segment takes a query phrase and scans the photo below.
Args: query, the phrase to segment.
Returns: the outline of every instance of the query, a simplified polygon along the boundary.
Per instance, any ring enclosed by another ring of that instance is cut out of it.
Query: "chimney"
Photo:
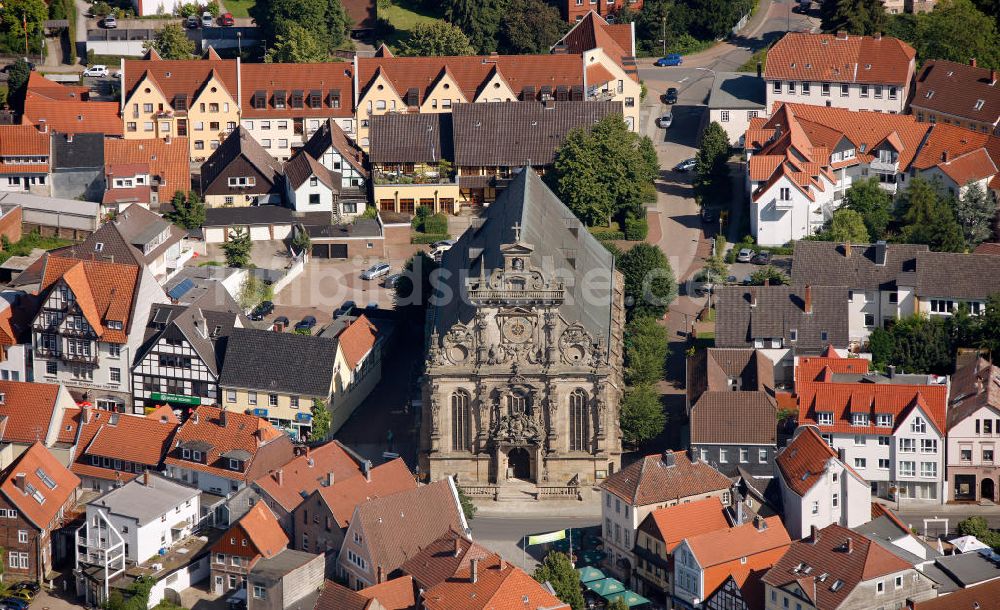
[[[882,34],[881,32],[876,32],[873,36],[874,39],[877,40],[881,40]]]
[[[755,287],[751,287],[749,290],[750,302],[750,307],[757,307],[757,292]]]
[[[329,471],[327,474],[327,479],[326,486],[329,487],[333,485],[335,479],[333,471]]]
[[[378,565],[377,570],[376,580],[376,584],[381,583],[385,581],[384,569],[382,565]]]
[[[837,39],[842,40],[846,40],[848,39],[848,35],[847,31],[839,30],[836,35]]]
[[[371,462],[368,460],[364,460],[361,465],[362,467],[362,471],[364,475],[367,482],[371,482]]]
[[[66,142],[69,143],[73,143],[74,139],[74,135],[72,133],[68,133],[66,136]]]
[[[83,406],[81,410],[81,422],[84,424],[88,424],[90,420],[91,407],[87,406]]]
[[[804,298],[804,310],[806,314],[813,314],[812,297],[812,289],[811,285],[806,285],[804,291],[805,291]]]
[[[697,462],[699,458],[698,454],[694,447],[690,446],[687,451],[687,456],[689,460],[693,463]]]
[[[763,517],[758,514],[754,516],[753,525],[754,523],[754,528],[758,531],[762,531],[766,529],[766,523]]]
[[[949,154],[947,150],[943,150],[941,154],[941,161],[944,162],[948,162],[949,160]]]
[[[673,451],[667,450],[663,452],[662,459],[663,464],[668,467],[672,467],[676,465],[676,457]]]
[[[756,64],[756,70],[758,79],[763,77],[762,76],[762,64],[759,60]]]
[[[554,100],[548,99],[544,101],[544,108],[548,110],[554,109],[555,105],[555,104]]]
[[[499,558],[498,569],[502,571],[506,569],[507,567],[506,561],[504,559],[502,555],[498,555]]]
[[[990,85],[992,86],[996,84],[997,80],[997,70],[995,69],[991,69],[990,72]]]
[[[143,485],[146,487],[151,487],[151,481],[150,474],[149,470],[144,470],[143,475]]]
[[[890,379],[894,378],[896,369],[895,365],[889,365],[887,368],[887,375],[889,379]]]
[[[764,286],[766,287],[770,287],[770,278],[765,278],[764,282]]]
[[[14,482],[17,489],[24,491],[25,489],[25,480],[26,476],[24,472],[20,472],[16,474]]]
[[[851,554],[853,550],[853,541],[851,537],[848,537],[845,542],[845,549],[847,554]]]
[[[310,466],[312,466],[311,462],[310,449],[308,445],[304,447],[303,455],[307,458],[306,459]]]
[[[224,428],[227,426],[227,411],[224,409],[220,411],[220,415],[219,419],[220,423],[220,426]]]
[[[846,456],[845,449],[842,447],[837,449],[838,458],[841,462],[845,462]]]
[[[191,419],[194,424],[198,424],[199,422],[199,415],[196,410],[192,415]]]
[[[479,558],[472,558],[470,564],[470,582],[474,584],[477,583],[478,577],[478,568]]]
[[[814,524],[810,526],[810,542],[814,545],[818,543],[820,535],[818,527]]]
[[[167,145],[171,144],[172,140],[172,136],[169,134],[168,133],[165,137],[165,142]]]
[[[974,68],[978,67],[977,66],[977,58],[973,57],[969,59],[969,65]]]
[[[844,254],[845,258],[850,258],[852,254],[852,247],[850,243],[846,241],[843,247],[844,249]]]
[[[280,468],[275,471],[274,476],[276,482],[280,487],[283,483],[283,475],[282,468],[281,470]]]
[[[454,540],[454,557],[458,557],[461,553],[461,543],[460,539],[457,535]]]

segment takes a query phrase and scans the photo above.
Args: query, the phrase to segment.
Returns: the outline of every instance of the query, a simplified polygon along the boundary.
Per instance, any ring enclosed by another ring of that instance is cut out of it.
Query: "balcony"
[[[97,354],[87,354],[69,353],[63,352],[60,356],[63,361],[77,363],[98,364],[98,358]]]
[[[790,199],[785,199],[777,198],[774,200],[775,208],[778,210],[785,211],[793,209],[795,205],[794,201]]]
[[[421,185],[444,184],[455,184],[455,178],[449,175],[441,176],[439,172],[435,171],[429,171],[425,172],[376,172],[374,179],[375,185]]]
[[[898,173],[898,159],[895,161],[888,161],[876,158],[870,162],[870,169],[875,172],[886,174],[894,174]]]

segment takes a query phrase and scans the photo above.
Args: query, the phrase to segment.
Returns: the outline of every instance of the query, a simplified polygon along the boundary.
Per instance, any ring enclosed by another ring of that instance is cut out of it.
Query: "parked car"
[[[669,87],[663,97],[664,103],[669,104],[676,104],[678,100],[678,89],[674,87]]]
[[[258,321],[263,320],[266,316],[271,314],[274,310],[274,304],[270,301],[263,301],[256,306],[250,313],[249,318],[254,321]]]
[[[109,70],[106,65],[97,64],[89,67],[83,71],[83,76],[88,77],[106,77],[110,75]]]
[[[233,15],[227,12],[223,14],[220,18],[221,25],[227,27],[231,27],[235,25],[235,21]]]
[[[309,315],[302,318],[295,326],[295,331],[306,330],[310,330],[316,326],[317,321],[315,317],[311,315]]]
[[[737,277],[733,275],[729,275],[726,279],[726,283],[732,285],[737,283]]]
[[[680,54],[672,53],[674,54],[669,54],[664,57],[657,59],[654,65],[658,67],[678,66],[682,64],[683,60]]]
[[[117,29],[117,23],[116,19],[114,15],[107,15],[103,20],[102,24],[104,28],[109,29]]]
[[[205,28],[212,27],[214,24],[214,18],[210,12],[206,11],[202,15],[202,27]]]
[[[750,263],[754,255],[754,251],[748,248],[743,248],[738,251],[736,258],[736,262],[746,263]]]
[[[29,604],[34,597],[34,593],[27,589],[8,590],[8,597],[21,600]]]
[[[361,278],[365,280],[373,280],[388,274],[391,269],[389,263],[376,263],[361,273]]]
[[[26,610],[29,606],[29,602],[20,598],[8,596],[0,599],[0,608],[3,608],[7,610]]]
[[[351,312],[356,306],[356,303],[352,300],[347,300],[339,307],[333,312],[333,317],[337,317],[343,314]]]
[[[658,123],[661,128],[669,128],[672,124],[673,119],[672,114],[668,112],[657,119]]]
[[[744,285],[751,285],[752,283],[752,276],[748,274],[749,275],[745,275],[741,283]]]
[[[674,168],[675,171],[682,172],[687,172],[695,168],[697,162],[695,158],[689,158],[677,164]]]
[[[196,15],[189,15],[185,22],[185,26],[190,29],[196,29],[199,27],[200,23],[199,17]]]
[[[752,259],[752,264],[765,265],[770,264],[772,256],[770,252],[766,250],[762,250],[756,255]]]
[[[401,273],[397,273],[386,276],[382,283],[383,287],[392,289],[396,287],[396,286],[399,281],[403,276]]]
[[[453,239],[446,239],[435,242],[430,245],[431,250],[434,251],[442,248],[447,249],[453,246],[457,241]]]
[[[11,592],[18,592],[28,596],[26,597],[17,596],[27,601],[31,601],[35,595],[37,595],[41,588],[37,582],[25,580],[17,583],[8,590]]]
[[[365,310],[369,312],[378,310],[379,306],[378,302],[374,301],[373,301],[371,302],[370,302],[366,305]]]
[[[279,326],[283,329],[288,327],[290,325],[290,321],[288,317],[284,316],[277,316],[273,322],[273,326]]]

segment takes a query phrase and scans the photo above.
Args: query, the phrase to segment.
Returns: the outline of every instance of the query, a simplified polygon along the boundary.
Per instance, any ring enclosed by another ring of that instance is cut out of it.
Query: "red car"
[[[220,21],[221,21],[221,25],[227,27],[231,27],[235,25],[235,21],[231,13],[226,13],[221,16]]]

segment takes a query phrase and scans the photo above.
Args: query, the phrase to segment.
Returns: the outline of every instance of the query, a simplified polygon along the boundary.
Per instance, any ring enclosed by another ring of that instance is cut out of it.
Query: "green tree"
[[[563,602],[570,605],[573,610],[584,610],[586,606],[580,585],[579,574],[574,568],[567,554],[554,551],[549,553],[537,567],[533,575],[534,579],[540,583],[549,582],[557,597]]]
[[[501,53],[518,55],[548,53],[550,48],[564,35],[570,26],[562,18],[557,8],[543,0],[525,0],[521,2],[514,2],[504,16],[500,30],[499,49]]]
[[[785,285],[789,283],[789,278],[783,271],[772,265],[767,265],[753,272],[750,276],[750,285],[762,286],[766,283],[770,285]]]
[[[654,318],[647,316],[642,316],[634,319],[627,324],[625,336],[625,353],[626,381],[630,385],[652,384],[663,379],[668,347],[667,329]]]
[[[895,350],[895,344],[893,335],[890,330],[878,327],[869,334],[868,343],[868,348],[872,355],[872,362],[876,368],[883,368],[892,362],[893,355]]]
[[[993,293],[988,298],[983,312],[979,317],[979,327],[978,331],[979,335],[978,341],[980,346],[988,350],[995,358],[1000,356],[1000,293]]]
[[[619,597],[614,600],[607,605],[607,610],[629,610],[629,607],[623,598]]]
[[[238,304],[245,310],[251,310],[259,304],[264,301],[273,299],[273,287],[262,280],[252,273],[248,273],[241,287],[237,300]]]
[[[883,32],[887,28],[888,18],[882,0],[825,0],[820,3],[824,28],[828,31],[845,31],[851,34],[862,35],[872,35]]]
[[[309,437],[309,441],[318,441],[325,440],[329,434],[332,422],[331,414],[326,402],[321,399],[313,399],[313,403],[310,411],[312,416]]]
[[[206,216],[206,208],[203,201],[198,193],[193,191],[189,191],[186,196],[182,191],[177,191],[171,200],[173,210],[164,215],[167,219],[181,227],[187,229],[195,229],[200,227],[204,224]]]
[[[445,18],[453,25],[466,34],[475,50],[481,53],[489,53],[497,50],[498,36],[501,22],[509,9],[510,0],[444,0],[443,5]]]
[[[628,212],[640,217],[642,204],[656,201],[654,181],[660,172],[655,149],[650,139],[632,132],[621,115],[611,115],[601,120],[590,129],[581,128],[570,131],[563,143],[556,151],[553,169],[545,175],[549,184],[560,198],[579,218],[590,226],[601,225],[609,226],[615,217],[624,219]]]
[[[729,155],[729,140],[724,128],[718,123],[713,121],[705,130],[702,140],[701,147],[697,154],[695,170],[696,176],[696,190],[701,196],[702,200],[723,198],[730,188],[729,171],[727,162]]]
[[[705,279],[713,282],[719,282],[725,279],[728,275],[729,268],[725,261],[726,240],[724,235],[720,234],[716,236],[713,246],[713,253],[706,261],[703,270]]]
[[[342,3],[342,0],[326,0],[326,27],[328,34],[328,41],[330,49],[336,49],[342,46],[349,40],[352,21]]]
[[[618,259],[618,267],[624,275],[626,305],[631,318],[647,315],[656,318],[662,317],[671,303],[677,297],[677,285],[673,271],[663,251],[657,246],[646,243],[639,243]]]
[[[890,364],[898,365],[906,373],[918,373],[951,374],[954,361],[954,348],[945,323],[940,317],[930,318],[921,314],[900,319],[889,330],[875,329],[869,337],[869,347],[873,355],[873,363],[880,368]]]
[[[892,196],[880,186],[877,178],[873,177],[866,180],[855,181],[845,192],[844,199],[840,209],[853,210],[861,215],[870,240],[885,240],[888,227],[892,219]]]
[[[294,235],[291,241],[291,245],[296,252],[308,252],[311,248],[311,240],[307,231],[303,229],[304,230],[296,230]]]
[[[230,232],[229,239],[222,245],[222,249],[229,267],[243,268],[249,266],[251,260],[252,242],[250,235],[245,228],[239,227]]]
[[[996,204],[978,183],[971,183],[966,186],[965,193],[953,203],[958,222],[961,227],[967,243],[971,246],[975,246],[991,237],[993,231],[992,227],[996,212]]]
[[[5,46],[9,52],[23,55],[25,51],[25,40],[28,44],[29,54],[38,52],[44,20],[48,19],[49,11],[47,4],[42,0],[4,0],[0,9],[0,47]]]
[[[190,39],[182,26],[177,23],[169,23],[157,31],[152,40],[143,43],[143,48],[147,50],[154,49],[164,60],[173,60],[190,59],[195,51],[195,43]]]
[[[8,102],[13,108],[19,112],[23,109],[23,104],[31,71],[30,65],[22,58],[18,58],[11,66],[8,71],[8,80],[7,84],[8,92]]]
[[[666,423],[666,418],[659,394],[652,384],[643,384],[626,389],[620,412],[620,426],[624,442],[632,446],[636,446],[657,436],[662,432]]]
[[[417,24],[400,46],[398,54],[405,56],[436,56],[467,55],[475,52],[467,36],[460,28],[445,22],[436,21]]]
[[[831,240],[837,242],[856,244],[869,243],[869,235],[863,218],[861,214],[853,210],[847,209],[837,209],[833,215],[827,233],[827,237]]]
[[[312,31],[295,22],[288,22],[282,28],[282,32],[277,35],[274,45],[269,47],[264,59],[266,63],[317,63],[329,61],[330,57],[327,46],[318,39]]]
[[[995,19],[979,11],[970,0],[940,0],[933,11],[916,16],[916,27],[911,42],[918,52],[918,60],[922,61],[933,58],[950,60],[964,63],[974,56],[980,65],[987,67],[1000,68],[1000,40]]]
[[[461,486],[456,485],[458,496],[463,513],[465,517],[466,521],[471,521],[475,516],[478,509],[470,498]]]
[[[900,238],[903,243],[927,244],[932,250],[958,252],[965,250],[965,243],[962,231],[947,200],[941,197],[937,185],[919,177],[911,179],[909,185],[900,197],[899,208],[903,225]]]
[[[249,11],[250,15],[255,21],[265,41],[276,41],[279,34],[282,34],[291,23],[299,24],[310,31],[316,40],[325,42],[329,50],[342,43],[343,39],[330,32],[327,19],[329,8],[329,2],[325,0],[259,0]]]

